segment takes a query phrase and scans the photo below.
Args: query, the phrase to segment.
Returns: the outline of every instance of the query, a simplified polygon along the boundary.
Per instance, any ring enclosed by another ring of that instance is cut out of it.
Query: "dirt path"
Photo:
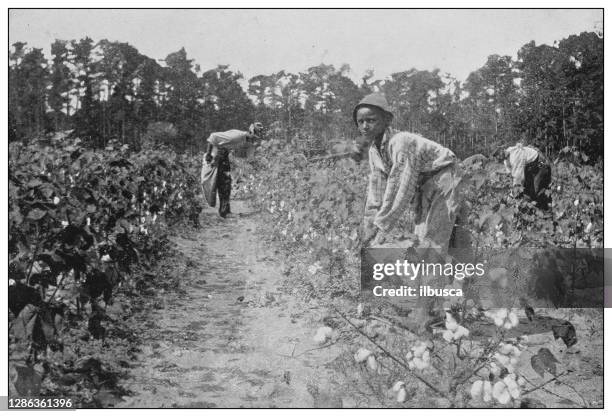
[[[167,293],[158,309],[152,309],[151,328],[145,332],[139,368],[133,369],[125,385],[135,396],[125,398],[117,407],[338,407],[342,405],[328,395],[333,377],[325,366],[340,353],[332,347],[308,351],[316,347],[312,340],[315,311],[310,311],[280,290],[282,279],[279,265],[272,260],[274,256],[255,235],[255,221],[245,204],[238,201],[231,204],[237,217],[221,220],[211,208],[201,215],[210,224],[202,228],[193,238],[181,237],[173,239],[180,250],[188,257],[190,266],[180,284],[182,291]]]

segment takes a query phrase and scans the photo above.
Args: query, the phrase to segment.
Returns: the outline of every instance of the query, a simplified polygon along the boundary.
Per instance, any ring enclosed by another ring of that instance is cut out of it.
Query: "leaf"
[[[112,284],[106,274],[98,269],[94,269],[93,271],[87,273],[87,276],[83,286],[88,296],[94,299],[104,294],[105,302],[108,296],[109,300],[110,298],[109,293],[112,294]]]
[[[32,285],[39,285],[46,289],[49,285],[56,286],[56,274],[49,270],[45,270],[38,273],[31,274],[29,282]]]
[[[532,367],[543,379],[545,371],[552,375],[556,375],[556,363],[560,363],[554,356],[549,349],[545,348],[541,348],[536,355],[532,355],[531,362]]]
[[[541,401],[531,398],[525,398],[521,400],[520,407],[521,408],[547,408]]]
[[[42,378],[34,369],[33,367],[16,365],[15,369],[17,373],[17,377],[14,383],[15,388],[20,395],[27,397],[38,396],[41,390]]]
[[[565,344],[569,348],[577,343],[577,339],[575,327],[568,321],[563,322],[565,323],[560,324],[556,324],[552,326],[553,335],[555,339],[561,338]]]
[[[46,211],[36,208],[28,212],[27,217],[27,218],[36,221],[41,220],[47,213]]]
[[[29,304],[36,306],[40,305],[42,301],[41,297],[38,291],[34,288],[18,282],[14,285],[9,286],[8,296],[9,300],[9,310],[16,316],[18,316],[25,306]]]

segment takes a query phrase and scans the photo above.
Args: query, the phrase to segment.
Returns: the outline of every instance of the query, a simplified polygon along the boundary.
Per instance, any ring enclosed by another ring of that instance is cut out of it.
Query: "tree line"
[[[549,155],[567,148],[579,152],[586,161],[596,162],[603,156],[603,38],[601,33],[584,32],[579,35],[572,35],[552,45],[536,45],[533,41],[521,47],[515,60],[511,56],[490,55],[482,67],[474,70],[463,83],[437,69],[432,71],[415,69],[394,73],[384,79],[375,79],[370,69],[357,84],[349,77],[350,66],[317,65],[299,73],[281,71],[268,75],[258,75],[246,80],[226,65],[203,71],[187,54],[183,48],[160,61],[147,57],[127,43],[104,40],[96,42],[89,38],[68,41],[56,40],[51,46],[50,60],[37,48],[31,48],[22,42],[14,43],[9,52],[9,141],[27,141],[47,133],[70,130],[93,147],[105,147],[112,139],[138,148],[144,145],[163,143],[181,151],[198,152],[205,137],[213,131],[245,127],[254,119],[264,122],[274,135],[307,150],[322,150],[335,141],[355,138],[356,131],[351,118],[352,108],[362,96],[373,91],[383,91],[396,112],[395,127],[420,133],[444,144],[462,156],[478,152],[490,154],[499,146],[522,140],[540,147]]]

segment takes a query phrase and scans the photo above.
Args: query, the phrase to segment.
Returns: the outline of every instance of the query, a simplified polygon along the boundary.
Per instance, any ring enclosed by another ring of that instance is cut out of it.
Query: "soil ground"
[[[252,408],[267,407],[379,407],[394,406],[417,407],[446,407],[447,403],[435,403],[425,391],[402,405],[376,394],[375,389],[364,395],[371,381],[366,372],[352,363],[352,353],[360,346],[373,347],[361,336],[353,334],[321,349],[312,339],[323,318],[322,306],[302,302],[282,288],[288,278],[281,273],[282,254],[263,242],[256,234],[259,218],[242,201],[232,201],[234,218],[220,219],[214,209],[208,208],[202,214],[202,228],[196,232],[173,238],[178,250],[188,260],[177,291],[166,291],[159,302],[146,313],[149,326],[139,336],[143,342],[134,367],[122,385],[131,392],[115,407],[193,407]],[[588,407],[601,407],[603,403],[603,338],[601,320],[587,313],[568,314],[560,310],[553,314],[571,320],[577,330],[578,344],[567,350],[561,341],[552,339],[552,332],[529,335],[530,343],[521,359],[519,370],[538,384],[538,377],[530,366],[529,357],[545,346],[560,359],[565,369],[571,369],[570,384],[551,383],[528,396],[550,407],[570,407],[586,403]],[[388,380],[378,387],[383,389]],[[470,404],[479,407],[488,405]]]

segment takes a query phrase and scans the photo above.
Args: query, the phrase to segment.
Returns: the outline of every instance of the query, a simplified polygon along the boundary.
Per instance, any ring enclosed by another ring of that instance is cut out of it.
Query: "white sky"
[[[9,16],[9,44],[19,41],[27,42],[29,46],[42,47],[47,55],[53,39],[79,39],[89,35],[95,41],[105,38],[129,43],[147,56],[160,59],[184,46],[189,56],[205,70],[220,64],[230,64],[232,69],[241,71],[247,79],[257,74],[269,74],[283,69],[293,72],[303,71],[322,62],[338,66],[347,62],[352,68],[351,78],[358,80],[367,68],[373,68],[378,79],[395,72],[413,68],[430,70],[437,67],[463,81],[471,71],[483,66],[489,54],[512,55],[524,44],[530,41],[551,44],[556,40],[601,26],[602,10],[211,10],[11,10]]]

